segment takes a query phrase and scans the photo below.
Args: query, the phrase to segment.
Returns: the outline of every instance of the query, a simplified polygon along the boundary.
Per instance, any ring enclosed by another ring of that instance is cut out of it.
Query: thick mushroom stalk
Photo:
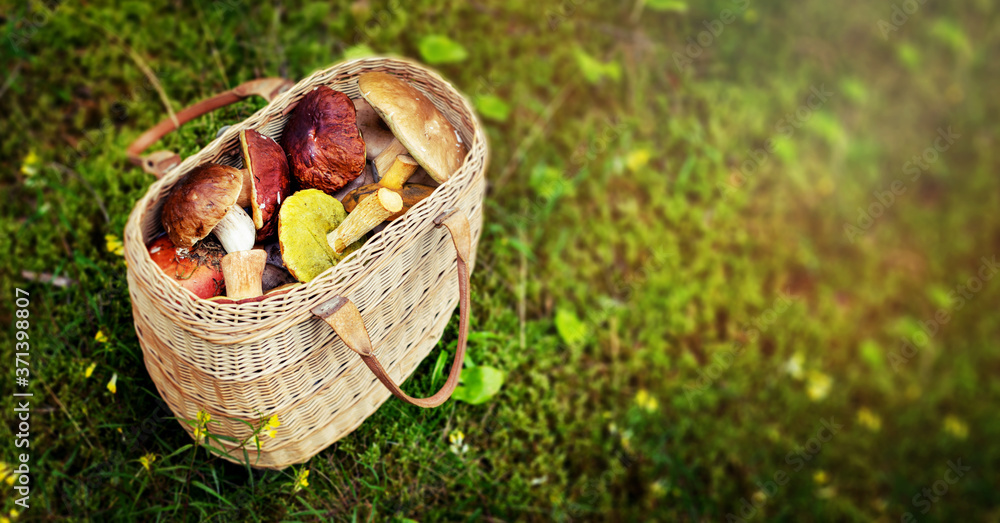
[[[388,171],[396,161],[398,155],[407,155],[408,152],[404,145],[397,139],[393,139],[373,161],[377,175],[380,179],[385,177]]]
[[[341,253],[350,245],[384,221],[393,214],[401,210],[403,205],[402,199],[398,193],[386,188],[381,188],[376,193],[360,202],[357,206],[337,228],[328,234],[327,240],[331,248],[337,253]]]
[[[382,186],[395,191],[401,190],[404,184],[416,170],[420,166],[412,157],[402,154],[397,156],[389,169],[382,174],[382,178],[379,182]]]
[[[231,252],[224,257],[221,264],[226,284],[226,293],[229,298],[235,300],[257,297],[263,295],[262,276],[266,265],[267,253],[261,249]]]
[[[217,223],[212,231],[222,244],[227,253],[241,251],[247,251],[253,248],[256,230],[252,219],[238,204],[231,206],[223,218]]]
[[[233,205],[212,231],[228,253],[222,260],[221,265],[226,284],[226,296],[235,300],[257,297],[263,294],[262,285],[262,274],[265,268],[267,257],[267,252],[261,249],[252,250],[257,232],[252,218],[239,205]]]

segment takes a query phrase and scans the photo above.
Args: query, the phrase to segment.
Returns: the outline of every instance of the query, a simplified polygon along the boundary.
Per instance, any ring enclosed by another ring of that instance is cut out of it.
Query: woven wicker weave
[[[469,219],[472,243],[471,269],[482,223],[482,209],[488,153],[485,135],[469,103],[439,75],[413,62],[391,58],[367,58],[343,63],[307,77],[245,121],[232,126],[204,149],[180,163],[152,186],[131,212],[124,236],[134,320],[147,368],[158,390],[178,418],[195,419],[200,409],[212,414],[211,432],[243,440],[253,433],[240,419],[257,425],[259,418],[277,414],[281,422],[276,438],[260,438],[261,452],[248,449],[251,466],[278,468],[305,461],[357,427],[391,395],[355,353],[311,309],[335,296],[347,296],[361,312],[377,357],[395,382],[402,383],[438,342],[458,300],[455,248],[447,230],[431,223],[441,212],[455,207]],[[195,167],[208,161],[242,167],[238,135],[241,129],[255,129],[279,141],[289,109],[317,85],[327,85],[357,99],[357,75],[370,71],[383,71],[406,79],[426,94],[458,130],[470,151],[461,168],[433,193],[337,265],[308,284],[255,303],[225,304],[199,299],[173,282],[152,262],[144,245],[161,231],[160,212],[165,197],[176,182]],[[227,459],[242,460],[242,450]],[[180,423],[191,434],[192,426]]]

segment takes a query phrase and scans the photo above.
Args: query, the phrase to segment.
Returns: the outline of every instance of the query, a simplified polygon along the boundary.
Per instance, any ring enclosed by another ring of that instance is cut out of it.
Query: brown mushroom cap
[[[244,130],[239,133],[245,168],[248,173],[247,179],[251,181],[251,192],[250,205],[254,224],[257,230],[256,240],[261,243],[277,233],[278,210],[282,201],[290,195],[291,183],[288,166],[284,152],[274,140],[254,130]]]
[[[239,196],[243,181],[241,171],[233,167],[218,164],[208,163],[197,167],[175,185],[164,203],[161,215],[161,223],[174,245],[181,248],[189,248],[209,234],[235,203]]]
[[[425,95],[404,80],[383,72],[372,72],[359,75],[358,85],[362,95],[389,126],[398,140],[405,146],[411,156],[437,181],[443,183],[460,167],[468,151],[458,132]]]
[[[334,90],[327,86],[319,86],[305,96],[291,114],[284,129],[283,140],[288,156],[290,170],[302,189],[315,188],[331,194],[361,174],[365,164],[365,146],[356,123],[356,112],[353,102],[346,94]]]

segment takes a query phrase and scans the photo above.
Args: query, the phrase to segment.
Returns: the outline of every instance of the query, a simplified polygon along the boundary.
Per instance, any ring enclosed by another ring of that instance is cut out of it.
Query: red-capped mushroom
[[[200,298],[205,299],[221,295],[225,292],[225,282],[221,262],[226,253],[219,242],[211,238],[206,239],[190,250],[176,247],[167,235],[162,235],[151,243],[148,248],[151,260],[169,277],[175,281],[182,287],[190,291]]]
[[[365,167],[365,145],[357,126],[355,106],[348,96],[327,86],[319,86],[308,93],[291,113],[285,127],[282,139],[288,156],[290,171],[297,181],[301,189],[316,188],[330,195],[360,175]]]
[[[256,241],[261,242],[275,236],[277,229],[278,211],[282,201],[291,195],[291,180],[285,154],[281,147],[272,139],[253,129],[240,131],[240,141],[244,164],[244,180],[238,205],[251,208],[251,214],[256,230]]]

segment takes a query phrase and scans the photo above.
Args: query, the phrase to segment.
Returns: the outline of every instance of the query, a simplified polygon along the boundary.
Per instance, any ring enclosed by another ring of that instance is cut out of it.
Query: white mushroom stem
[[[408,155],[398,155],[387,172],[385,172],[379,184],[387,188],[397,191],[401,190],[406,182],[416,170],[419,165],[413,158]]]
[[[385,177],[390,168],[396,160],[399,155],[407,155],[408,151],[398,139],[394,139],[390,144],[386,146],[378,156],[373,160],[376,170],[377,177]]]
[[[256,235],[256,230],[252,218],[238,205],[233,205],[224,217],[220,220],[212,231],[228,253],[240,251],[247,251],[253,248]]]
[[[260,296],[262,292],[262,276],[267,258],[267,252],[261,249],[252,250],[255,242],[256,230],[252,218],[238,205],[233,205],[212,231],[228,253],[222,260],[222,269],[226,284],[226,293],[229,298],[236,300]]]
[[[341,253],[350,245],[384,221],[390,216],[402,209],[402,199],[397,192],[381,187],[376,193],[362,200],[340,225],[333,231],[328,234],[327,241],[337,254]]]
[[[262,274],[265,268],[268,253],[262,249],[231,252],[222,259],[221,265],[226,284],[226,293],[228,298],[235,300],[257,297],[263,295],[262,284]]]

